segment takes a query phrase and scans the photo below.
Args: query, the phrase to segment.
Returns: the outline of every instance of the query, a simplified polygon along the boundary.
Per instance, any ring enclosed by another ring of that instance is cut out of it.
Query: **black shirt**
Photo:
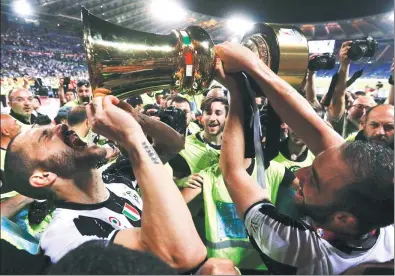
[[[33,124],[42,125],[46,125],[50,123],[52,121],[48,116],[37,112],[37,116],[31,113],[30,122],[27,119],[27,118],[19,114],[18,114],[11,109],[10,115],[22,123],[28,125],[35,125]]]
[[[288,138],[286,139],[280,143],[279,151],[280,151],[283,156],[289,160],[297,162],[301,162],[305,161],[308,155],[308,149],[306,146],[306,150],[299,156],[298,156],[296,160],[293,160],[289,151],[288,144],[288,140],[291,138]]]

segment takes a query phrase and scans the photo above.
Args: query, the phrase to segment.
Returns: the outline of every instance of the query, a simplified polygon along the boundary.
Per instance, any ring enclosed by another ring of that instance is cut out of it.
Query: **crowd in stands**
[[[185,95],[175,88],[145,93],[123,101],[108,95],[110,91],[100,88],[92,91],[78,40],[66,40],[49,30],[15,25],[2,32],[2,48],[1,119],[1,245],[1,274],[119,274],[128,275],[151,274],[226,275],[255,274],[386,274],[394,272],[394,102],[393,63],[384,63],[370,68],[372,75],[388,80],[389,92],[383,104],[376,96],[381,85],[356,93],[349,91],[346,80],[360,67],[348,58],[349,42],[342,43],[337,50],[339,65],[331,72],[339,74],[333,91],[318,99],[316,82],[322,71],[308,71],[301,87],[294,88],[274,73],[250,51],[238,44],[227,42],[216,45],[216,79],[210,88],[193,97]],[[234,72],[246,72],[265,93],[259,93],[254,102],[242,89],[245,82]]]

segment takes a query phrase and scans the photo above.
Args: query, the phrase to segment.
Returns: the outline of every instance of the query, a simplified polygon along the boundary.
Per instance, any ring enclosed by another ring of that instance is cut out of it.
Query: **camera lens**
[[[368,49],[367,45],[359,44],[353,44],[349,50],[348,53],[348,58],[351,60],[356,61],[360,59],[364,56]]]

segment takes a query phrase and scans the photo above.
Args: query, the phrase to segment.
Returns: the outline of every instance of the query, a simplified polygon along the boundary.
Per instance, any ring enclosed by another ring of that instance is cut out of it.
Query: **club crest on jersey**
[[[123,197],[128,199],[132,204],[141,210],[143,205],[141,198],[136,191],[132,190],[128,188],[129,189],[125,189],[125,190],[122,194]]]
[[[111,223],[117,225],[117,226],[121,226],[121,222],[119,221],[120,220],[112,216],[111,216],[108,218]]]
[[[133,221],[137,221],[141,219],[140,215],[137,210],[132,206],[127,203],[125,203],[122,213],[127,217]]]

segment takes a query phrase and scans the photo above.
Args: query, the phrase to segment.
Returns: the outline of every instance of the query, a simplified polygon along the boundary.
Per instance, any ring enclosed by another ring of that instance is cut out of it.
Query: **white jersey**
[[[118,231],[124,229],[136,227],[141,227],[142,200],[137,192],[124,184],[115,183],[106,185],[109,191],[109,196],[107,200],[98,204],[80,204],[65,202],[60,202],[56,203],[56,208],[53,214],[53,219],[43,234],[40,241],[40,246],[44,253],[51,258],[52,263],[56,263],[66,254],[80,245],[88,241],[99,239],[113,241]]]
[[[246,213],[245,218],[245,226],[250,236],[250,240],[256,248],[261,254],[262,259],[272,273],[279,274],[292,274],[319,275],[340,274],[350,268],[366,262],[374,262],[381,263],[389,261],[394,258],[394,226],[392,225],[379,229],[377,239],[366,249],[359,249],[355,247],[347,249],[336,247],[320,237],[317,232],[304,223],[299,222],[279,213],[274,206],[268,201],[263,201],[253,205]]]

